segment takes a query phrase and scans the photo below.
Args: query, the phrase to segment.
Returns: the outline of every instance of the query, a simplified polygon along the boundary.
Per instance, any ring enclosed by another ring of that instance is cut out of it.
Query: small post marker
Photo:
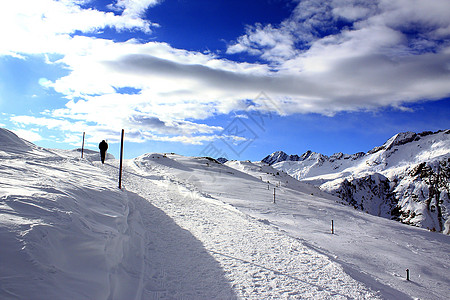
[[[410,276],[409,269],[406,269],[406,280],[409,281],[410,281]]]
[[[274,187],[273,199],[273,203],[276,203],[275,196],[275,190],[276,190]]]
[[[331,220],[331,233],[334,234],[334,220]]]
[[[81,158],[83,158],[84,146],[85,136],[85,132],[83,132],[82,149],[81,147]]]
[[[122,129],[121,138],[121,143],[120,158],[119,175],[119,189],[121,189],[122,170],[123,153],[123,147],[124,133],[124,129]]]

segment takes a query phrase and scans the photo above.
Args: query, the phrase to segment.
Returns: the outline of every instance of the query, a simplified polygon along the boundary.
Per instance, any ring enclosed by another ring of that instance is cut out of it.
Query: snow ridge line
[[[144,278],[146,271],[146,264],[144,263],[145,255],[145,240],[144,242],[145,231],[141,215],[134,205],[133,201],[130,201],[129,197],[129,193],[124,187],[123,194],[125,199],[128,206],[127,223],[127,229],[124,234],[132,237],[135,235],[137,236],[137,240],[133,242],[132,240],[126,241],[128,247],[133,246],[137,246],[137,253],[135,250],[131,255],[139,256],[140,260],[137,262],[140,267],[137,274],[138,276],[138,284],[136,289],[135,300],[142,299],[142,296],[144,288]]]
[[[105,244],[105,256],[107,260],[108,268],[109,293],[107,299],[142,299],[144,288],[144,279],[146,271],[145,256],[145,229],[143,225],[142,218],[129,196],[133,194],[124,188],[119,193],[124,205],[123,216],[117,223],[118,235],[113,237],[109,237]],[[105,173],[112,178],[116,177],[117,167],[108,164],[97,166]],[[95,167],[98,163],[93,164]]]

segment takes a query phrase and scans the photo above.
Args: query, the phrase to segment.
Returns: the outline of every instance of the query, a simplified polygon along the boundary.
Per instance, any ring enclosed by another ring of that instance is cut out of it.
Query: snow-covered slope
[[[114,159],[107,160],[105,165],[87,158],[80,159],[78,151],[37,149],[39,156],[19,146],[10,154],[0,139],[0,177],[0,299],[266,299],[270,298],[333,299],[444,299],[448,293],[450,260],[450,237],[365,214],[337,203],[337,198],[292,178],[263,164],[246,162],[227,162],[225,166],[210,158],[185,157],[173,154],[146,154],[124,163],[122,190],[117,189],[118,162]],[[411,281],[405,281],[405,268],[411,269]],[[334,220],[335,234],[330,233],[330,221]],[[276,202],[272,201],[274,187],[276,191]],[[22,140],[10,135],[17,143]]]
[[[323,192],[318,188],[310,184],[301,182],[286,173],[286,172],[278,170],[273,167],[262,162],[238,161],[227,161],[225,165],[234,169],[250,175],[255,178],[260,179],[263,183],[267,183],[268,189],[273,190],[273,188],[281,187],[285,187],[291,189],[304,193],[315,195],[319,195],[324,198],[330,199],[334,199],[334,197],[330,197],[329,193]]]
[[[319,154],[310,155],[305,159],[295,161],[283,160],[272,165],[277,169],[284,171],[299,180],[313,184],[340,197],[345,202],[356,208],[374,215],[397,219],[405,223],[443,232],[449,234],[450,200],[449,202],[450,180],[450,130],[434,132],[425,132],[417,134],[412,132],[400,133],[394,136],[381,146],[377,147],[366,153],[359,153],[352,155],[337,153],[329,157]]]
[[[143,245],[140,233],[143,229],[134,213],[127,194],[117,189],[117,184],[98,167],[94,166],[90,161],[78,159],[79,153],[74,157],[71,151],[52,151],[43,149],[23,140],[6,130],[0,128],[0,178],[0,299],[133,299],[142,292],[142,284],[139,280],[139,275],[142,271]]]
[[[52,154],[52,152],[43,148],[37,146],[25,140],[20,138],[12,132],[6,129],[1,128],[0,133],[0,139],[1,143],[0,148],[0,158],[15,158],[23,156],[34,157],[47,157]]]
[[[147,154],[133,160],[129,165],[136,173],[135,178],[128,178],[127,187],[141,194],[150,193],[149,189],[142,186],[141,178],[148,178],[156,185],[165,189],[172,200],[161,200],[157,205],[183,227],[191,232],[210,249],[233,282],[250,282],[256,294],[241,290],[238,294],[246,298],[272,298],[322,298],[318,293],[311,297],[302,290],[305,282],[313,283],[308,276],[315,276],[313,272],[306,277],[299,267],[317,269],[316,260],[297,251],[301,245],[325,255],[333,268],[335,262],[353,278],[363,283],[373,291],[379,291],[379,296],[386,299],[407,299],[411,297],[433,299],[446,298],[438,286],[450,283],[446,269],[450,263],[450,237],[419,229],[356,211],[349,207],[338,204],[339,198],[323,193],[310,185],[298,182],[286,174],[262,163],[230,161],[222,165],[207,158],[185,157],[173,154]],[[254,263],[258,261],[259,266],[271,266],[257,276],[236,270],[237,261],[226,261],[223,257],[249,263],[253,270]],[[326,298],[343,296],[353,298],[372,298],[376,295],[356,295],[349,291],[339,295],[324,294]],[[406,267],[416,272],[417,286],[404,280]],[[292,238],[275,239],[271,232],[261,231],[261,226],[271,228],[282,235],[286,234]],[[290,293],[283,294],[279,275],[283,277],[282,286],[289,285]],[[321,281],[335,281],[324,274],[320,274]],[[331,219],[335,225],[335,235],[330,233]],[[239,216],[252,217],[243,223]],[[273,202],[274,188],[277,201]],[[338,278],[341,271],[334,269]],[[343,285],[349,284],[343,278]],[[183,200],[176,195],[183,195]]]

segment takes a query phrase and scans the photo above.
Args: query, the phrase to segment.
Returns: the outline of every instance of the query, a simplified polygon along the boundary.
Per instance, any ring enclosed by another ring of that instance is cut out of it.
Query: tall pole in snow
[[[120,157],[119,174],[119,189],[121,189],[122,170],[123,153],[123,147],[124,133],[124,129],[122,129],[121,138],[121,144]]]
[[[83,132],[82,149],[81,147],[81,158],[83,158],[84,146],[85,136],[85,132]]]
[[[334,234],[334,220],[331,220],[331,233]]]
[[[275,190],[276,190],[274,187],[273,199],[273,203],[276,203],[275,196]]]

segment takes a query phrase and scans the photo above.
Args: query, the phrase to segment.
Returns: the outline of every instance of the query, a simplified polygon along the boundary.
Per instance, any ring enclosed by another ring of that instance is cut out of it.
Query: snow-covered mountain
[[[375,215],[398,220],[405,223],[450,234],[450,202],[449,198],[450,184],[450,129],[444,131],[415,133],[411,132],[400,133],[394,136],[381,146],[375,148],[365,153],[361,152],[351,155],[340,153],[334,154],[330,157],[309,151],[302,155],[299,159],[295,159],[282,152],[275,152],[262,160],[277,169],[282,170],[299,180],[313,184],[324,190],[340,197],[343,203],[349,204],[359,210]]]
[[[230,161],[222,164],[208,157],[186,157],[174,154],[148,153],[123,162],[122,190],[117,184],[119,162],[111,156],[101,165],[97,151],[87,151],[82,159],[78,150],[43,149],[19,138],[8,130],[0,129],[0,299],[261,299],[444,299],[448,294],[450,259],[450,240],[447,236],[367,214],[337,203],[338,198],[300,181],[264,163]],[[405,280],[405,268],[411,270],[411,281]],[[329,229],[333,219],[334,235]]]
[[[322,155],[324,159],[326,157],[321,154],[317,153],[308,150],[308,151],[301,155],[302,156],[294,155],[289,155],[282,151],[277,151],[269,155],[262,159],[262,162],[272,165],[279,162],[286,161],[295,161],[316,160],[322,160]]]

